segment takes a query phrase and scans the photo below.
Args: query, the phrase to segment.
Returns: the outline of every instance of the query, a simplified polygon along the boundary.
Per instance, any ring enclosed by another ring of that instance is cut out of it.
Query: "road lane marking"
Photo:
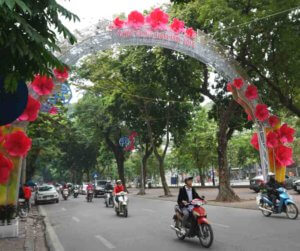
[[[72,218],[74,221],[79,223],[81,221],[76,217],[72,217]]]
[[[141,210],[148,212],[155,213],[156,211],[149,209],[142,208],[144,209]]]
[[[50,242],[50,248],[51,250],[60,251],[65,251],[58,237],[55,232],[55,231],[50,222],[47,215],[46,210],[41,206],[39,206],[39,209],[41,213],[45,218],[44,217],[44,222],[46,226],[46,239],[50,239],[48,241],[48,245]]]
[[[216,226],[222,227],[225,228],[230,228],[230,226],[216,223],[211,223],[211,225]]]
[[[60,210],[65,211],[66,211],[66,209],[64,207]]]
[[[106,239],[100,235],[96,235],[95,238],[99,239],[102,243],[104,245],[109,249],[114,249],[115,247],[113,244]]]

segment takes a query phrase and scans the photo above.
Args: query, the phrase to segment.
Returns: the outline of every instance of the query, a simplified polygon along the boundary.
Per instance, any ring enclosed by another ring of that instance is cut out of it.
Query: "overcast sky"
[[[141,11],[149,9],[152,7],[157,7],[163,4],[171,2],[168,0],[69,0],[57,0],[58,4],[59,3],[75,14],[78,15],[81,21],[74,24],[66,21],[63,23],[68,26],[71,30],[76,29],[84,28],[90,24],[96,23],[100,19],[107,19],[112,20],[113,15],[121,13],[127,14],[132,11],[135,10]]]

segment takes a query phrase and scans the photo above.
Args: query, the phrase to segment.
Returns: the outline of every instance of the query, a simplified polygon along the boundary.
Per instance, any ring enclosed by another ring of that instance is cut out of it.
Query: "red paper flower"
[[[279,144],[278,135],[274,132],[269,132],[267,135],[267,147],[272,148],[276,148]]]
[[[22,131],[17,131],[10,134],[6,135],[5,140],[4,147],[8,153],[12,156],[16,156],[21,157],[26,156],[31,147],[32,142],[30,138]]]
[[[255,113],[256,118],[260,121],[264,121],[269,118],[269,113],[267,105],[263,104],[257,104],[256,108]]]
[[[58,114],[58,108],[54,106],[52,106],[49,111],[49,114],[54,115]]]
[[[196,37],[196,32],[193,28],[189,28],[187,29],[186,30],[186,36],[192,39]]]
[[[0,152],[0,184],[4,185],[5,184],[7,183],[12,169],[13,169],[13,164],[11,160],[7,158],[3,155]]]
[[[132,11],[128,16],[128,26],[132,27],[133,28],[138,28],[144,25],[145,19],[144,17],[140,12],[136,11]]]
[[[120,29],[124,27],[125,21],[122,20],[118,17],[114,19],[113,24],[113,28],[115,28]]]
[[[51,94],[52,91],[54,87],[54,84],[52,78],[48,78],[47,76],[40,76],[39,74],[35,76],[35,78],[31,84],[33,89],[37,94],[42,95],[47,95]]]
[[[293,128],[289,127],[288,126],[287,124],[283,124],[280,128],[278,134],[279,134],[279,138],[280,142],[284,144],[285,143],[289,143],[293,142],[294,138],[294,136],[295,130]]]
[[[233,84],[237,89],[240,89],[243,85],[244,84],[243,79],[239,78],[235,78]]]
[[[19,118],[19,120],[24,121],[31,121],[31,122],[37,119],[39,111],[41,106],[40,102],[29,95],[28,98],[28,100],[25,111],[23,113]]]
[[[259,149],[258,134],[256,133],[254,133],[252,137],[251,142],[252,146],[257,150],[259,150]]]
[[[1,143],[4,139],[5,137],[3,131],[3,130],[0,126],[0,145]]]
[[[287,166],[293,164],[294,162],[292,158],[293,152],[292,148],[281,145],[275,150],[275,156],[277,165],[282,166]]]
[[[69,76],[68,71],[66,67],[65,66],[63,70],[62,70],[55,68],[53,72],[54,72],[55,77],[58,81],[63,82],[67,79],[68,79]]]
[[[247,119],[248,121],[252,121],[253,120],[251,115],[249,111],[245,110],[245,111],[247,115]]]
[[[246,90],[245,95],[247,99],[252,100],[258,98],[258,94],[257,87],[253,85],[249,85]]]
[[[232,92],[233,91],[232,88],[232,84],[230,83],[228,83],[226,87],[227,92]]]
[[[280,119],[276,116],[273,115],[269,117],[269,122],[270,126],[274,128],[275,126],[279,125],[280,121]]]
[[[169,18],[168,14],[167,14],[160,9],[158,7],[151,12],[149,16],[146,17],[147,24],[148,23],[149,23],[153,30],[165,30],[167,26],[169,19]]]
[[[185,30],[184,26],[185,26],[184,22],[176,18],[174,18],[172,24],[170,26],[172,30],[176,33],[184,32]]]

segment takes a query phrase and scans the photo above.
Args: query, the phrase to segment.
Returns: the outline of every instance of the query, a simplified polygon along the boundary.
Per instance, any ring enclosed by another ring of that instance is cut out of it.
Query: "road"
[[[92,203],[87,203],[82,195],[78,199],[71,198],[58,204],[40,205],[42,213],[46,214],[47,221],[51,224],[50,235],[54,241],[55,246],[60,249],[56,251],[104,251],[108,250],[137,251],[143,250],[148,251],[169,251],[194,250],[205,249],[200,247],[196,238],[183,241],[177,240],[175,233],[169,227],[172,222],[171,218],[173,214],[174,202],[130,197],[129,214],[128,218],[117,217],[112,208],[105,208],[102,198],[95,198]],[[263,217],[259,211],[215,206],[206,206],[208,217],[212,224],[215,236],[214,244],[209,250],[234,251],[262,251],[275,250],[300,251],[300,220],[287,220],[284,215],[267,218]]]

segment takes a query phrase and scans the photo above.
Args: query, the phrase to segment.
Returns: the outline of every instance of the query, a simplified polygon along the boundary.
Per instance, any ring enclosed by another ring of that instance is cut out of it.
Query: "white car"
[[[39,185],[38,189],[35,194],[35,203],[36,205],[43,202],[54,202],[58,203],[59,201],[59,195],[56,189],[53,185],[49,185],[48,184],[40,186]]]
[[[85,183],[82,183],[81,187],[80,185],[80,194],[84,195],[87,194],[87,185],[89,184]]]

